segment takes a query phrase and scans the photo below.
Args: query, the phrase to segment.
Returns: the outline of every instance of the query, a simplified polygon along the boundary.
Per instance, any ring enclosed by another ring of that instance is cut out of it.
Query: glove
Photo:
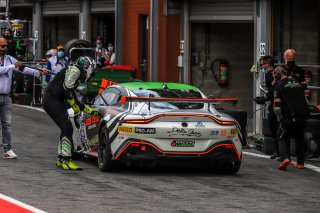
[[[68,99],[67,101],[68,103],[74,111],[75,115],[76,114],[80,113],[80,109],[78,105],[76,104],[74,99],[72,98],[73,99]]]
[[[85,106],[85,107],[83,111],[84,112],[93,116],[99,116],[100,114],[97,109],[92,108],[86,105]]]
[[[261,104],[261,105],[265,104],[266,100],[266,98],[264,97],[256,97],[253,99],[257,104]]]

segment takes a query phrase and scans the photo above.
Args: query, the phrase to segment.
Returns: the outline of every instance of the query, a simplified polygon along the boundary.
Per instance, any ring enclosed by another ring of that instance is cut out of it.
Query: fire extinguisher
[[[215,79],[220,86],[227,86],[228,84],[228,78],[229,66],[228,62],[224,59],[215,59],[212,63],[212,72]]]
[[[304,71],[304,75],[306,82],[307,86],[310,86],[312,82],[312,71],[309,69],[305,69]],[[305,90],[305,95],[309,101],[310,101],[312,97],[311,92],[308,88],[306,89]]]

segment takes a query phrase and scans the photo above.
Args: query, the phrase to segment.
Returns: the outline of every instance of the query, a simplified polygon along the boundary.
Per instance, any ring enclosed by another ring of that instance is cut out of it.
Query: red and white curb
[[[257,157],[270,159],[270,156],[262,154],[253,153],[245,151],[241,152],[246,155],[249,155]],[[320,173],[320,168],[316,166],[309,164],[305,163],[304,165],[306,169],[307,168]],[[290,163],[294,163],[296,162],[292,162]]]
[[[2,194],[0,194],[0,212],[7,213],[45,213],[47,212],[43,211],[31,206],[19,201],[9,197]]]

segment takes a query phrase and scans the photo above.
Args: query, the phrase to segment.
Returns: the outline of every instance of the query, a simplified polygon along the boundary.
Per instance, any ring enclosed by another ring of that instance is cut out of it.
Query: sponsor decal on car
[[[226,129],[222,129],[220,132],[220,136],[226,136],[227,132],[227,130]]]
[[[175,140],[171,142],[171,146],[174,147],[194,147],[195,143],[195,141],[193,140]]]
[[[206,126],[201,122],[196,122],[198,123],[194,126],[200,128],[204,128]]]
[[[95,117],[87,118],[85,121],[86,126],[88,126],[92,124],[98,123],[100,121],[100,117],[98,116],[93,116]]]
[[[143,128],[135,127],[135,133],[144,134],[156,134],[156,129],[154,128]]]
[[[134,127],[124,126],[119,126],[118,128],[118,132],[130,133],[134,133]]]
[[[167,132],[170,137],[171,137],[175,136],[173,137],[185,136],[194,137],[198,137],[198,138],[202,136],[202,134],[201,133],[196,131],[193,129],[187,129],[187,130],[183,128],[173,127],[172,130],[168,131]]]
[[[233,136],[237,135],[238,133],[238,129],[236,128],[232,129],[230,129],[230,135]]]
[[[220,131],[218,130],[212,130],[210,134],[210,135],[214,135],[215,136],[219,135]]]

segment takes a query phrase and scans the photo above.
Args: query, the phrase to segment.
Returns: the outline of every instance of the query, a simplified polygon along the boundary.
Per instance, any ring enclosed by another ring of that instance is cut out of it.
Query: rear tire
[[[91,55],[95,53],[96,52],[92,49],[91,51],[87,49],[88,50],[81,50],[81,51],[77,53],[72,53],[74,54],[70,55],[70,50],[73,48],[80,48],[78,49],[85,48],[91,48],[91,43],[86,40],[80,39],[73,39],[69,41],[68,41],[66,45],[64,47],[65,55],[69,57],[72,61],[74,61],[81,56],[88,56],[95,57]]]
[[[309,132],[305,132],[305,140],[307,147],[306,153],[310,155],[307,156],[314,158],[320,157],[319,156],[320,154],[319,141],[315,139],[311,133]]]
[[[264,137],[263,140],[263,145],[262,150],[265,154],[270,155],[274,154],[275,148],[275,144],[276,146],[274,139],[271,137]]]
[[[108,131],[106,127],[107,126],[104,126],[99,133],[99,138],[98,157],[98,165],[101,171],[106,172],[110,172],[114,171],[118,168],[117,161],[116,163],[113,159],[112,161],[112,156],[109,138],[108,135]]]
[[[234,160],[234,161],[227,164],[224,170],[226,172],[224,173],[231,174],[236,174],[239,170],[241,166],[241,161],[237,160]]]

